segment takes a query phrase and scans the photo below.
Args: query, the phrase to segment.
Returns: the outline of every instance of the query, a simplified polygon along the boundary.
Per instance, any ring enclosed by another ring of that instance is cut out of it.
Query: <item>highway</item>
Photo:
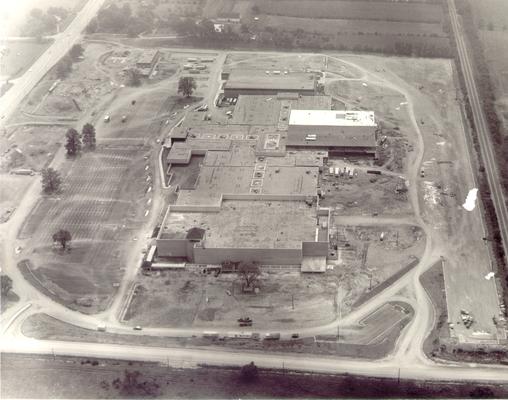
[[[0,126],[3,127],[21,102],[44,76],[71,48],[76,43],[80,37],[82,32],[101,7],[105,0],[89,0],[87,3],[77,15],[65,31],[55,37],[54,43],[39,58],[32,66],[29,72],[20,77],[4,96],[0,100]]]
[[[376,361],[358,360],[302,354],[249,352],[245,350],[230,350],[218,348],[182,348],[156,347],[75,342],[53,341],[42,341],[27,339],[18,340],[14,339],[2,340],[1,351],[28,354],[61,355],[83,357],[92,357],[136,361],[146,361],[157,362],[179,368],[190,368],[204,364],[226,366],[240,366],[252,361],[259,367],[279,369],[283,368],[302,371],[325,373],[346,373],[369,376],[411,378],[423,380],[431,379],[442,381],[490,381],[498,383],[508,383],[508,367],[498,366],[482,366],[481,370],[473,365],[469,366],[450,364],[442,365],[431,363],[426,364],[418,363],[404,363],[394,360],[382,360]]]
[[[460,63],[466,85],[467,92],[470,102],[473,114],[475,127],[480,145],[481,154],[484,164],[492,199],[494,204],[502,238],[505,253],[505,257],[508,262],[508,213],[502,187],[500,181],[496,160],[495,152],[491,141],[490,134],[486,119],[475,81],[470,54],[469,53],[463,36],[463,32],[460,26],[459,19],[455,5],[454,0],[448,0],[449,9],[452,26],[456,40]]]

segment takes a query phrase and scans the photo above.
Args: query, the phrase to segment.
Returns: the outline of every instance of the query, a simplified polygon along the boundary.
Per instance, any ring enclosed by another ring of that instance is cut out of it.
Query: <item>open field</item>
[[[287,70],[293,72],[302,72],[308,69],[319,70],[324,69],[325,57],[321,55],[296,55],[284,53],[273,54],[264,56],[260,56],[254,53],[234,53],[228,55],[224,64],[225,67],[233,69],[241,68],[263,70]]]
[[[507,133],[508,131],[508,55],[504,49],[508,40],[508,30],[502,31],[481,31],[479,36],[484,46],[484,52],[491,75],[491,79],[496,97],[496,104],[499,117],[504,124]],[[506,13],[502,15],[508,15]]]
[[[503,0],[483,0],[480,2],[474,1],[470,1],[474,14],[477,25],[482,21],[485,27],[488,27],[489,23],[493,24],[496,31],[502,30],[505,31],[508,26],[508,3]]]
[[[72,17],[76,13],[82,8],[85,3],[85,0],[21,0],[11,7],[5,7],[2,11],[0,18],[0,22],[5,28],[5,34],[8,36],[19,36],[25,24],[30,11],[35,8],[41,9],[45,12],[49,7],[63,7],[71,12],[70,18],[68,18],[60,25],[60,29],[64,29]]]
[[[349,375],[329,375],[307,374],[285,371],[261,370],[259,381],[246,383],[241,381],[238,368],[200,368],[184,369],[155,364],[113,360],[42,356],[35,357],[20,355],[4,354],[1,374],[2,384],[1,393],[2,398],[83,398],[98,399],[117,398],[123,396],[110,384],[117,378],[122,379],[125,370],[132,371],[139,370],[142,374],[141,381],[155,381],[160,387],[159,397],[166,398],[195,399],[199,398],[222,399],[255,398],[376,398],[387,396],[401,398],[469,398],[473,390],[480,388],[486,389],[496,398],[505,398],[508,394],[508,389],[500,385],[453,384],[429,381],[424,382],[389,379],[365,378]]]
[[[56,118],[78,118],[115,90],[118,86],[107,73],[98,68],[97,61],[100,56],[113,47],[109,45],[91,43],[84,45],[84,59],[73,64],[72,71],[68,77],[57,82],[57,75],[54,67],[25,99],[22,106],[24,112],[35,118],[42,116],[52,116]],[[56,82],[54,90],[50,94],[49,89]]]
[[[52,40],[44,40],[39,42],[35,41],[0,41],[0,47],[1,51],[0,60],[0,78],[5,79],[13,79],[20,76],[31,67],[31,66],[48,47],[52,44]]]
[[[259,0],[255,2],[261,13],[270,14],[314,18],[368,19],[388,21],[431,22],[440,22],[442,18],[442,10],[441,6],[435,4],[415,3],[399,3],[389,2],[355,1],[307,0],[281,0],[275,1]]]
[[[17,125],[6,128],[4,135],[0,137],[0,146],[6,150],[0,156],[0,171],[5,172],[20,168],[28,168],[36,171],[40,171],[49,164],[58,148],[64,140],[66,130],[66,126],[36,124],[30,125]]]
[[[373,288],[422,256],[425,245],[425,238],[421,229],[415,226],[406,225],[382,226],[341,226],[341,216],[335,217],[336,229],[337,242],[339,249],[338,259],[344,264],[348,264],[370,277],[370,287]]]
[[[134,332],[130,334],[119,334],[81,328],[66,323],[45,314],[36,314],[31,316],[24,321],[21,329],[26,336],[42,340],[57,340],[72,341],[78,338],[83,341],[94,343],[107,343],[170,347],[230,347],[234,349],[257,350],[318,354],[377,359],[386,356],[392,349],[401,331],[411,320],[414,314],[412,307],[402,302],[391,302],[383,305],[362,320],[358,325],[344,326],[338,331],[340,338],[335,334],[301,337],[297,339],[265,340],[253,337],[238,337],[236,332],[220,334],[220,338],[196,335],[185,337],[153,336]],[[256,327],[243,328],[249,334],[256,331]],[[259,330],[264,331],[268,326],[260,326]]]
[[[0,186],[0,224],[6,222],[15,210],[20,201],[23,196],[24,191],[28,188],[29,184],[33,181],[31,177],[25,176],[1,174],[0,179],[2,183]]]
[[[264,272],[260,280],[260,293],[256,295],[242,293],[241,288],[242,280],[235,274],[223,274],[217,277],[197,271],[167,271],[146,276],[140,275],[137,282],[138,286],[125,318],[129,323],[147,326],[196,327],[230,326],[237,327],[237,318],[248,314],[254,321],[253,329],[267,325],[286,328],[313,325],[329,322],[335,318],[337,310],[335,299],[337,294],[338,282],[336,278],[321,276],[301,275],[298,270],[285,272],[272,270]],[[227,290],[233,294],[228,296]]]
[[[393,37],[397,35],[431,35],[444,36],[442,26],[438,23],[402,21],[372,20],[368,19],[347,19],[340,16],[335,19],[331,17],[324,19],[320,19],[317,26],[316,19],[304,14],[300,16],[286,15],[263,15],[251,26],[259,28],[264,27],[282,27],[286,31],[293,31],[302,30],[308,32],[319,32],[320,34],[335,35],[340,36],[340,35],[371,34],[380,35],[386,39],[386,35]]]
[[[123,147],[100,147],[93,153],[87,153],[77,160],[69,161],[62,171],[67,171],[63,178],[63,190],[59,197],[41,198],[18,234],[25,248],[23,256],[32,259],[34,267],[33,273],[66,304],[76,306],[75,302],[90,306],[90,310],[103,308],[114,292],[114,284],[120,281],[125,249],[132,238],[130,230],[138,228],[142,220],[147,186],[145,175],[151,172],[144,169],[143,156],[148,153],[145,147],[123,145]],[[69,230],[73,238],[71,251],[63,253],[52,247],[52,234],[61,228]]]
[[[408,200],[407,193],[399,190],[405,187],[405,180],[395,176],[367,174],[366,170],[357,170],[356,175],[352,179],[348,177],[337,177],[329,173],[329,170],[319,175],[320,179],[319,184],[324,195],[324,198],[320,200],[320,204],[325,207],[333,207],[336,214],[368,214],[372,215],[373,213],[388,214],[407,215],[411,213],[411,206]],[[346,163],[351,168],[355,168],[354,164]]]

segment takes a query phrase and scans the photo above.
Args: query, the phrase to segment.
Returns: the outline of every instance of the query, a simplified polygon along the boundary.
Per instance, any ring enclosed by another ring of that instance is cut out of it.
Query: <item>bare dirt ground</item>
[[[329,322],[335,318],[337,311],[336,299],[338,280],[331,277],[307,275],[288,271],[268,271],[263,273],[260,280],[261,289],[259,294],[246,294],[241,291],[242,280],[235,274],[223,274],[218,277],[197,271],[167,271],[148,276],[139,275],[137,292],[132,301],[125,317],[130,323],[148,326],[194,327],[199,326],[206,327],[223,326],[238,327],[237,319],[248,314],[254,321],[253,329],[269,325],[275,327],[292,327],[318,325]]]
[[[411,213],[411,206],[408,200],[407,193],[405,186],[405,178],[391,175],[375,175],[369,174],[364,170],[356,169],[354,164],[350,163],[344,163],[348,165],[348,169],[355,169],[355,177],[338,177],[330,173],[329,169],[324,171],[319,177],[319,182],[324,198],[320,200],[320,205],[324,207],[333,207],[335,214],[360,215],[371,215],[375,213],[390,215],[407,215]]]
[[[477,206],[473,212],[469,212],[461,207],[469,190],[475,187],[471,162],[468,156],[466,133],[464,132],[451,63],[438,60],[423,60],[420,64],[408,59],[382,59],[374,56],[368,66],[379,71],[383,75],[418,99],[418,107],[415,107],[416,118],[422,131],[425,149],[422,168],[424,175],[419,184],[420,200],[424,219],[433,229],[434,243],[446,260],[444,268],[447,296],[449,321],[456,323],[461,321],[460,310],[467,310],[475,318],[475,322],[469,330],[459,323],[451,334],[461,341],[488,341],[505,335],[493,322],[493,318],[499,315],[498,297],[494,278],[488,281],[485,277],[491,270],[488,249],[483,240],[484,236],[481,217],[481,210]],[[366,66],[366,60],[353,56],[351,60]]]
[[[27,176],[21,176],[1,174],[0,179],[2,183],[0,186],[0,224],[1,224],[7,221],[15,210],[19,201],[22,197],[24,192],[27,188],[34,178]]]

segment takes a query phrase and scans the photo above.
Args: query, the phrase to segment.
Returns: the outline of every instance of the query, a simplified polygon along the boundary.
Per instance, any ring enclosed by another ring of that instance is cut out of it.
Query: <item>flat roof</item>
[[[151,49],[153,50],[143,50],[142,54],[141,55],[137,61],[137,63],[143,63],[143,64],[147,63],[151,63],[154,59],[159,53],[159,51],[155,49]]]
[[[172,163],[188,163],[191,157],[191,148],[184,143],[179,143],[174,144],[171,148],[167,157],[167,162]]]
[[[232,122],[236,124],[261,125],[276,125],[279,118],[281,102],[277,100],[276,96],[262,95],[240,95],[236,104],[233,115]]]
[[[195,227],[205,230],[204,244],[208,248],[283,248],[300,249],[303,241],[314,241],[317,224],[316,208],[308,206],[304,201],[269,201],[227,200],[222,203],[222,209],[218,212],[176,212],[170,211],[163,225],[161,238],[184,238],[188,230]]]
[[[318,177],[319,168],[315,166],[279,166],[265,165],[263,170],[256,165],[247,166],[226,166],[202,165],[195,188],[190,190],[180,190],[176,203],[178,205],[216,205],[220,203],[220,199],[224,194],[229,195],[255,194],[276,195],[286,196],[288,195],[315,196],[317,191]]]
[[[260,70],[240,70],[236,69],[231,71],[229,78],[224,85],[224,89],[262,89],[277,90],[283,92],[286,90],[300,90],[313,91],[315,87],[316,78],[314,74],[310,73],[293,72],[288,74],[273,75],[275,74],[267,74]]]
[[[260,125],[277,125],[281,117],[287,117],[287,111],[284,113],[283,107],[289,110],[295,109],[314,110],[330,110],[331,106],[331,96],[300,96],[296,93],[290,93],[294,96],[280,96],[280,92],[278,95],[240,95],[236,104],[231,122],[235,124]]]
[[[320,126],[366,126],[373,127],[377,126],[373,111],[348,111],[326,110],[300,110],[292,109],[290,114],[289,125]]]
[[[376,141],[376,126],[316,126],[290,125],[288,129],[287,146],[329,147],[360,147],[375,148],[377,144]],[[308,135],[314,135],[314,138],[310,140]]]

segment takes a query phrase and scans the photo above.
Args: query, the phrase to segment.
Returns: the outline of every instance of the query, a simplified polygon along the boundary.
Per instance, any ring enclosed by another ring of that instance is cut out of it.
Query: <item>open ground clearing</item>
[[[420,259],[423,253],[425,245],[425,238],[421,229],[415,226],[405,225],[399,226],[395,225],[361,226],[341,226],[341,216],[336,216],[335,221],[335,233],[332,227],[332,243],[337,243],[337,267],[340,271],[344,268],[356,271],[350,274],[359,276],[359,282],[354,281],[353,287],[367,291],[369,287],[374,288],[405,267],[410,264],[414,264],[416,260]],[[365,289],[365,277],[367,277],[369,286]],[[344,271],[344,275],[350,275]]]
[[[414,311],[407,303],[399,302],[391,302],[383,305],[361,320],[358,324],[349,326],[341,326],[337,333],[329,335],[307,336],[301,334],[299,338],[283,338],[279,340],[262,340],[262,333],[266,326],[242,328],[242,332],[236,331],[202,335],[187,335],[183,337],[173,337],[167,336],[161,331],[154,335],[134,331],[130,334],[119,334],[86,329],[71,325],[44,314],[35,314],[28,317],[23,323],[21,329],[24,335],[41,340],[57,340],[72,341],[78,338],[84,342],[125,344],[170,347],[221,347],[225,346],[238,349],[255,350],[265,350],[330,355],[376,359],[386,356],[392,349],[402,330],[413,317]]]
[[[0,78],[5,79],[13,79],[20,76],[31,67],[31,66],[48,47],[52,44],[52,40],[47,40],[37,41],[0,41],[0,49],[2,49],[0,57]]]
[[[406,21],[419,22],[423,21],[440,22],[442,18],[440,6],[435,4],[415,3],[407,3],[397,4],[390,2],[349,1],[311,0],[304,0],[295,2],[291,0],[280,0],[276,2],[263,0],[255,2],[262,13],[299,16],[313,18],[325,18],[366,19],[396,21]]]
[[[392,82],[418,99],[418,105],[415,109],[415,119],[419,124],[425,148],[422,168],[424,177],[420,182],[420,203],[424,219],[432,228],[436,250],[446,258],[444,269],[450,323],[460,321],[460,310],[467,310],[476,320],[469,330],[462,324],[456,325],[452,335],[461,341],[487,341],[505,337],[504,331],[495,326],[492,317],[498,317],[500,313],[495,279],[488,280],[484,277],[491,271],[488,248],[482,239],[484,236],[482,224],[481,210],[478,206],[471,213],[461,207],[470,189],[475,187],[472,173],[474,166],[468,156],[468,140],[464,131],[460,108],[456,98],[457,94],[450,62],[437,60],[423,60],[418,63],[408,59],[385,59],[372,57],[368,67],[380,71],[379,75],[388,77]],[[352,56],[351,60],[367,67],[365,59]]]
[[[35,171],[39,171],[46,167],[51,161],[60,145],[64,140],[66,129],[64,126],[28,124],[24,125],[11,126],[4,131],[4,136],[0,137],[0,143],[5,150],[0,156],[0,171],[4,172],[8,172],[14,169],[31,169]]]
[[[371,215],[375,213],[391,215],[395,214],[400,215],[407,215],[411,213],[411,206],[408,200],[405,179],[396,176],[378,175],[369,174],[364,170],[356,170],[354,178],[346,177],[338,177],[333,174],[329,174],[329,170],[320,175],[320,185],[324,198],[320,199],[320,204],[324,207],[333,207],[334,213],[339,214]],[[341,163],[337,162],[336,165],[348,165],[348,169],[354,168],[355,165],[351,163]]]
[[[1,397],[6,398],[75,398],[77,393],[83,398],[119,398],[119,392],[110,385],[117,378],[122,379],[125,370],[133,371],[138,369],[142,374],[142,380],[153,381],[160,385],[160,396],[166,398],[217,398],[221,399],[236,398],[279,398],[288,397],[303,398],[344,397],[373,398],[382,397],[389,393],[394,396],[403,398],[420,397],[431,397],[442,398],[446,397],[469,398],[472,390],[479,387],[473,384],[451,385],[449,383],[408,381],[403,379],[399,381],[386,379],[363,378],[350,375],[337,376],[295,373],[290,371],[261,371],[259,380],[255,383],[246,383],[239,380],[239,368],[177,368],[151,363],[145,363],[111,360],[42,356],[33,357],[22,355],[4,354],[3,359]],[[483,385],[480,387],[492,390],[493,397],[502,398],[507,396],[508,389],[500,385]]]
[[[2,14],[0,17],[0,23],[5,24],[5,34],[8,36],[18,36],[22,34],[22,28],[25,26],[27,17],[32,9],[37,8],[45,12],[50,7],[62,7],[70,11],[71,13],[77,13],[83,6],[87,2],[84,0],[19,0],[12,7],[7,7],[2,10]],[[67,19],[60,24],[60,29],[63,30],[73,17],[73,14],[71,14]]]
[[[63,190],[59,197],[41,198],[19,232],[19,239],[25,249],[22,256],[31,260],[33,274],[65,304],[76,308],[76,302],[90,310],[103,309],[115,291],[114,285],[120,281],[128,243],[133,239],[131,231],[138,229],[142,223],[146,200],[145,194],[149,184],[145,178],[153,171],[145,170],[143,156],[149,154],[146,147],[121,145],[117,147],[100,146],[94,153],[86,153],[77,160],[68,160],[61,170],[67,172],[63,178]],[[52,234],[61,228],[70,231],[73,238],[71,251],[63,253],[52,246]]]
[[[166,271],[147,276],[140,275],[137,282],[137,288],[125,317],[130,323],[147,326],[190,327],[238,326],[237,319],[248,314],[254,321],[253,329],[269,325],[275,327],[296,327],[313,326],[332,321],[336,317],[337,309],[336,298],[339,281],[336,277],[301,275],[298,270],[293,271],[268,271],[263,273],[259,282],[261,289],[259,294],[246,294],[241,291],[242,280],[235,274],[223,274],[216,278],[213,274],[202,274],[199,269],[194,271]]]
[[[0,176],[0,180],[2,183],[0,186],[0,224],[7,221],[15,210],[25,191],[33,180],[31,177],[2,174]]]

